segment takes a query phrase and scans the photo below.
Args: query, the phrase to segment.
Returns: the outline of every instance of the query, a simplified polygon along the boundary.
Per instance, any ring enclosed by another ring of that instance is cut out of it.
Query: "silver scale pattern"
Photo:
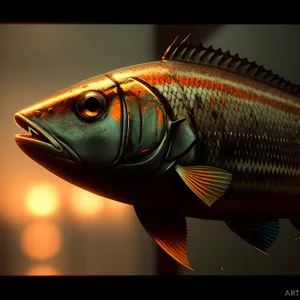
[[[291,192],[300,191],[300,141],[299,137],[300,127],[300,117],[277,109],[267,104],[234,98],[224,92],[198,88],[190,88],[168,85],[155,86],[159,92],[167,99],[176,119],[187,115],[189,110],[195,119],[200,140],[199,144],[185,159],[185,163],[213,166],[225,169],[233,174],[233,187],[244,189],[266,190]],[[188,108],[184,104],[183,99],[187,99]]]

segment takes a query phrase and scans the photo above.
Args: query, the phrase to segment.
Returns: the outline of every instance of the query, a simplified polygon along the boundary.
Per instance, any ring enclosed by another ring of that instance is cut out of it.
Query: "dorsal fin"
[[[178,42],[178,35],[162,56],[161,60],[168,60],[179,61],[198,64],[201,65],[205,65],[214,67],[245,76],[259,81],[263,83],[281,90],[296,96],[300,97],[300,85],[293,84],[277,74],[274,74],[271,70],[267,70],[262,66],[257,65],[255,61],[251,62],[246,58],[240,58],[239,54],[232,55],[229,50],[225,52],[220,48],[216,50],[211,46],[205,47],[200,43],[198,46],[188,42],[189,34],[182,42]]]

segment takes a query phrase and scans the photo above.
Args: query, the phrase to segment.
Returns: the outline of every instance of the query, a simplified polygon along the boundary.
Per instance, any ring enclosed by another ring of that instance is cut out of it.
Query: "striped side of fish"
[[[188,157],[183,158],[184,164],[207,165],[225,169],[233,174],[232,188],[265,190],[269,192],[300,193],[300,152],[300,98],[266,85],[257,81],[221,70],[215,70],[211,67],[194,65],[192,67],[180,62],[163,62],[164,66],[170,70],[184,95],[186,102],[181,101],[176,97],[172,97],[178,88],[173,85],[159,85],[155,87],[167,98],[176,118],[189,114],[196,125],[199,139],[197,146],[193,150],[193,154],[189,153]]]
[[[273,193],[300,194],[300,106],[299,87],[290,83],[259,66],[234,56],[235,66],[239,62],[251,66],[250,71],[236,71],[229,62],[229,67],[220,68],[216,62],[205,62],[198,60],[185,59],[182,54],[183,50],[175,55],[164,55],[160,62],[140,65],[134,67],[126,68],[110,73],[119,83],[131,76],[139,78],[146,82],[167,100],[167,111],[175,121],[188,115],[198,134],[198,144],[178,162],[183,165],[207,165],[227,170],[232,173],[232,182],[230,189],[237,190]],[[201,46],[199,50],[218,54],[223,57],[229,54]],[[178,45],[187,52],[197,48],[184,42]]]

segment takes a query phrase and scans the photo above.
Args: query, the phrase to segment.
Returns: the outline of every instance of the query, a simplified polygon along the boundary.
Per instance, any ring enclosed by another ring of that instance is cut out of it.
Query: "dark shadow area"
[[[156,267],[155,271],[157,275],[178,275],[180,274],[179,269],[180,267],[178,263],[174,260],[164,251],[157,245],[155,245],[156,250],[155,257],[156,263]]]
[[[9,262],[5,261],[6,258],[6,260],[8,259],[5,249],[5,245],[9,244],[8,243],[8,242],[5,237],[6,237],[5,233],[6,231],[5,226],[7,225],[0,221],[0,275],[5,275],[7,274],[6,265]]]
[[[189,34],[192,33],[190,38],[194,43],[198,43],[202,40],[208,36],[221,25],[156,25],[154,32],[156,44],[154,48],[155,50],[155,55],[158,61],[168,47],[176,37],[178,34],[182,40]],[[156,251],[156,275],[179,275],[181,266],[161,249],[159,246],[155,245]]]

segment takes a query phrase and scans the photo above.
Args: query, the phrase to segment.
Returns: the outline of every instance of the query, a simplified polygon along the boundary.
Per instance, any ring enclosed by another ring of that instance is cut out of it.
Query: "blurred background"
[[[170,259],[159,249],[139,223],[131,207],[94,195],[65,182],[41,167],[25,155],[14,142],[14,135],[21,130],[14,123],[13,116],[15,112],[81,80],[115,69],[158,59],[179,32],[182,38],[191,32],[191,40],[196,43],[201,42],[206,46],[213,45],[247,57],[296,83],[300,84],[300,41],[300,25],[180,25],[175,26],[149,25],[107,25],[11,24],[0,24],[0,86],[2,94],[0,104],[1,112],[0,125],[2,129],[0,165],[0,274],[5,275],[133,275],[178,274],[193,275],[300,274],[300,244],[299,233],[285,220],[281,220],[282,228],[278,239],[270,250],[270,257],[261,254],[229,230],[222,222],[188,219],[189,233],[189,257],[195,273],[185,269]]]

